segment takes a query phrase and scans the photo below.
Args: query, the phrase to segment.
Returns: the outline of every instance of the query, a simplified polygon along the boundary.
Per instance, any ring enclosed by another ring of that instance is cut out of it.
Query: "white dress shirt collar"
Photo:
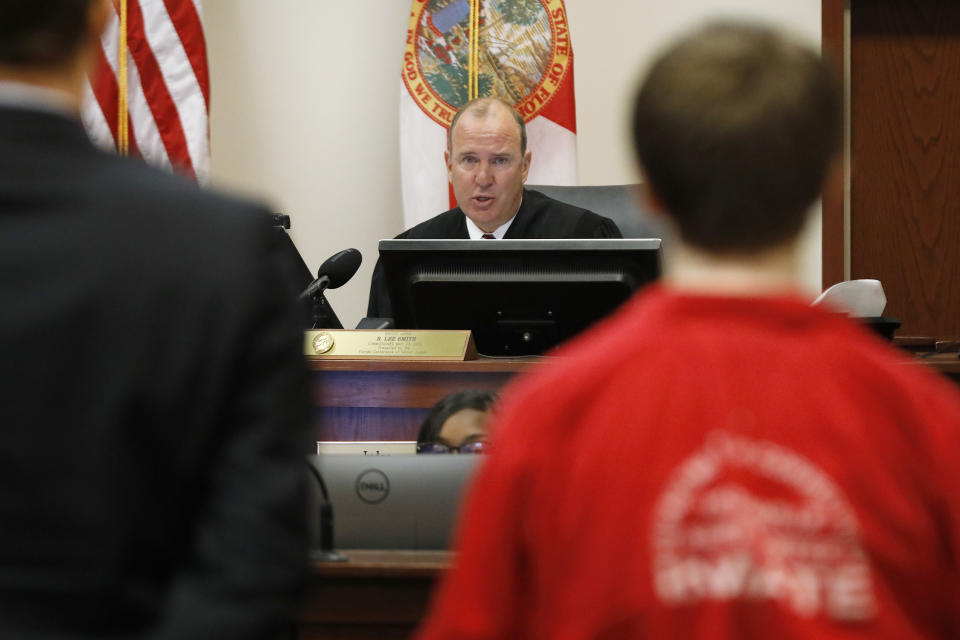
[[[485,232],[478,227],[470,218],[465,215],[465,220],[470,240],[477,240],[482,238],[482,236]],[[492,233],[496,239],[503,239],[506,233],[514,220],[516,216],[516,212],[513,217],[495,230]],[[522,207],[522,197],[520,205]],[[519,212],[519,206],[517,212]]]
[[[0,106],[46,111],[75,118],[77,117],[71,97],[66,93],[58,90],[25,83],[9,81],[0,81]]]

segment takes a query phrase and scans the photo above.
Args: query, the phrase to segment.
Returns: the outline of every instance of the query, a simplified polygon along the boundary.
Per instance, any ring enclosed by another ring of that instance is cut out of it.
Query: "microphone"
[[[361,253],[356,249],[350,248],[340,251],[329,258],[318,268],[318,277],[298,296],[301,300],[315,296],[327,289],[335,289],[346,283],[356,272],[359,268],[362,258]]]

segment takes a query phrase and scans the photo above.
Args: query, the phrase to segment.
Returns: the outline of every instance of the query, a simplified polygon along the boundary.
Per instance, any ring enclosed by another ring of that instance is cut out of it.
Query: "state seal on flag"
[[[448,128],[456,111],[469,100],[470,73],[474,72],[480,96],[498,96],[514,104],[527,122],[533,119],[546,107],[571,73],[573,59],[566,13],[562,0],[413,0],[404,56],[403,79],[410,96],[424,113],[440,125]],[[477,25],[479,46],[477,51],[471,51],[471,24]],[[472,6],[479,6],[479,16],[472,17]]]

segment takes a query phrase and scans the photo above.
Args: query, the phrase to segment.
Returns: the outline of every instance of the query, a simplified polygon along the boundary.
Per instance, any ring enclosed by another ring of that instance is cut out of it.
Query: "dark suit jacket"
[[[79,123],[62,115],[0,107],[0,638],[262,638],[286,614],[305,565],[306,547],[302,456],[306,401],[302,346],[292,290],[285,284],[287,268],[264,210],[208,193],[183,180],[94,149]]]
[[[525,189],[520,208],[503,239],[558,239],[621,238],[622,234],[612,220],[587,210],[552,199],[539,192]],[[469,239],[464,212],[458,207],[440,214],[409,229],[395,237],[414,239]],[[379,258],[373,272],[367,317],[391,317],[392,312],[382,265]]]

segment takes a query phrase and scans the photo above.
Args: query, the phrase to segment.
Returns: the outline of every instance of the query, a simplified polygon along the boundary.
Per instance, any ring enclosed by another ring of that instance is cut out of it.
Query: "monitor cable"
[[[326,485],[320,472],[310,461],[306,459],[306,463],[320,490],[321,497],[319,507],[319,523],[320,535],[319,548],[311,549],[310,558],[312,562],[344,562],[348,560],[346,556],[334,550],[333,505]]]

